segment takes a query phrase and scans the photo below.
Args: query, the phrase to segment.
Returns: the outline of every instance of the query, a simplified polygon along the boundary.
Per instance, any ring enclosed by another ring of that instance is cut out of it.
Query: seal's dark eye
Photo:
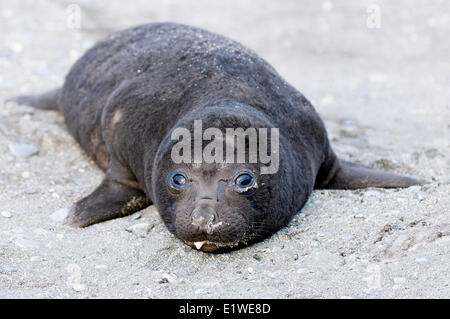
[[[252,191],[256,190],[258,186],[256,180],[255,176],[251,172],[247,171],[242,171],[244,172],[239,172],[235,177],[233,181],[234,181],[234,187],[235,191],[242,194],[246,194],[253,193]]]
[[[172,179],[174,184],[179,185],[184,185],[186,183],[186,179],[183,175],[179,174],[177,174],[172,177]]]
[[[235,182],[238,186],[242,187],[246,187],[250,185],[253,181],[253,177],[250,175],[245,173],[240,175],[236,178]]]
[[[168,177],[167,182],[170,187],[175,190],[180,190],[189,183],[189,181],[186,175],[180,172],[170,172],[169,174],[168,172]]]

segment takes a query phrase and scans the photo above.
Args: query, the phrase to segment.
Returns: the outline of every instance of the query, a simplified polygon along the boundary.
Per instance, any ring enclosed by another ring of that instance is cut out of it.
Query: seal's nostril
[[[198,207],[193,210],[192,217],[192,225],[197,226],[200,231],[208,233],[206,234],[211,234],[217,226],[222,223],[217,223],[215,224],[213,223],[217,218],[215,210],[210,207]]]

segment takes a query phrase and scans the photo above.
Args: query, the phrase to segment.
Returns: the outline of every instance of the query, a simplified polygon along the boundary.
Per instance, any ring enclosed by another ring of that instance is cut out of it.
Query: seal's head
[[[270,198],[269,189],[266,185],[268,181],[263,175],[259,175],[254,167],[231,165],[202,164],[204,165],[178,167],[168,172],[165,189],[162,187],[159,193],[164,195],[165,202],[160,204],[163,217],[170,229],[181,239],[191,246],[204,251],[214,251],[226,248],[232,248],[252,241],[273,226],[267,219],[267,199]]]
[[[295,173],[301,165],[289,156],[281,136],[279,148],[273,149],[274,139],[269,139],[268,145],[269,153],[279,155],[279,164],[274,171],[267,173],[262,168],[267,166],[258,161],[251,160],[251,133],[248,129],[254,126],[261,128],[265,123],[259,123],[253,118],[237,114],[225,114],[222,109],[221,117],[205,114],[202,119],[202,134],[198,136],[198,121],[186,121],[179,126],[186,128],[184,138],[192,137],[192,144],[184,144],[183,152],[188,155],[185,162],[174,159],[174,150],[181,141],[177,135],[174,141],[173,130],[159,148],[152,170],[152,198],[169,230],[188,245],[202,251],[217,252],[241,247],[263,239],[284,226],[303,204],[312,188],[301,175]],[[236,136],[231,140],[236,142],[233,148],[227,148],[230,138],[226,135],[227,129],[239,127],[249,134],[245,137],[245,160],[238,160],[239,148]],[[204,139],[198,144],[203,156],[201,160],[197,159],[195,137]],[[211,143],[215,140],[220,142],[214,146],[223,145],[223,152],[217,148],[211,153]],[[209,127],[217,129],[214,138],[206,138]],[[229,153],[231,149],[235,161],[230,160]],[[213,159],[206,157],[212,154]],[[219,138],[221,131],[223,139]]]

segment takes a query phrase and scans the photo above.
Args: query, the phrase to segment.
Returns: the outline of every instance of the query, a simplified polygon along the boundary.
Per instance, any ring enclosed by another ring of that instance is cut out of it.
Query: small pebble
[[[28,250],[29,249],[35,249],[39,247],[39,245],[38,243],[28,239],[23,238],[19,238],[14,241],[14,243],[15,245],[22,249]]]
[[[64,220],[67,216],[69,212],[69,208],[62,208],[52,213],[50,216],[51,219],[56,222],[63,222]]]
[[[166,283],[177,284],[178,282],[178,280],[175,275],[165,273],[165,274],[162,275],[162,280],[161,278],[160,283]]]
[[[7,272],[9,273],[16,272],[19,270],[15,267],[11,266],[3,266],[0,268],[0,272]]]
[[[27,158],[32,156],[38,153],[39,149],[35,146],[30,144],[24,143],[12,143],[8,145],[10,150],[14,155],[24,158]]]
[[[154,226],[153,224],[145,223],[139,223],[126,228],[126,231],[136,234],[136,235],[141,237],[145,237],[153,227]]]
[[[322,3],[322,10],[328,12],[332,10],[334,6],[332,2],[330,1],[326,1]]]
[[[299,268],[297,271],[298,274],[303,274],[308,273],[308,269],[304,268]]]
[[[96,264],[95,269],[106,269],[109,267],[106,265],[97,265]]]
[[[255,260],[260,261],[262,260],[261,256],[257,255],[259,254],[254,254],[253,257]]]
[[[38,256],[32,256],[31,258],[30,256],[30,261],[33,262],[38,261],[42,261],[43,259],[42,257]]]
[[[321,99],[321,103],[325,105],[329,105],[329,104],[333,103],[334,99],[333,95],[329,94],[328,94]]]
[[[364,194],[366,196],[372,196],[376,197],[380,196],[381,193],[378,191],[372,190],[368,190],[370,191],[365,191]]]
[[[37,228],[33,230],[33,234],[34,233],[38,235],[46,235],[50,234],[50,232],[42,228]]]
[[[391,247],[391,251],[395,252],[408,249],[411,243],[411,239],[406,235],[402,234],[403,235],[399,235],[394,241]]]
[[[400,277],[395,277],[393,280],[395,284],[402,284],[406,282],[406,278]]]
[[[426,258],[418,258],[414,260],[419,263],[424,263],[428,261],[428,259]]]
[[[418,191],[420,192],[416,193],[415,198],[419,200],[419,201],[423,201],[426,197],[426,193],[422,191]]]
[[[206,290],[202,289],[196,289],[194,292],[194,294],[198,295],[203,294],[207,293],[206,292]]]
[[[4,211],[0,213],[2,214],[1,215],[5,218],[11,218],[12,216],[12,214],[10,212]]]
[[[12,281],[12,280],[11,276],[9,276],[5,274],[0,273],[0,280],[7,280]]]
[[[415,186],[411,186],[407,188],[409,191],[416,193],[421,190],[421,186],[417,185],[413,185]]]
[[[23,48],[23,45],[21,43],[17,42],[13,42],[8,45],[11,50],[16,53],[18,53],[22,52]]]
[[[26,171],[21,174],[21,175],[23,179],[25,179],[29,178],[31,174],[29,174],[31,173]]]
[[[132,220],[137,220],[141,218],[142,217],[142,213],[139,212],[132,215]]]
[[[76,292],[80,292],[84,290],[85,290],[85,285],[76,283],[72,283],[74,284],[71,284],[72,289],[76,291]]]

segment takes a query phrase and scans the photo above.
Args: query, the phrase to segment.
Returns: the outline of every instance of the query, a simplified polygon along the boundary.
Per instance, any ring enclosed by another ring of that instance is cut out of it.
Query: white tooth
[[[203,245],[204,245],[205,241],[201,241],[197,242],[194,242],[195,247],[196,247],[199,251]]]

